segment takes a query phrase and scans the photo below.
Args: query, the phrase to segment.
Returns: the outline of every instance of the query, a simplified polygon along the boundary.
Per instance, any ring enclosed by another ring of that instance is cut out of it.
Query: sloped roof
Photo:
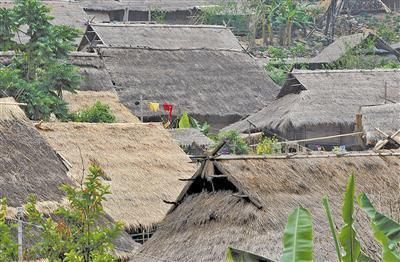
[[[249,129],[249,125],[248,120],[257,126],[257,128],[251,127],[252,130],[270,129],[283,131],[291,126],[298,127],[305,125],[327,124],[332,123],[346,125],[352,125],[355,121],[355,116],[361,106],[379,104],[385,103],[385,86],[387,89],[387,98],[396,101],[400,101],[400,88],[398,84],[400,80],[400,70],[394,69],[386,70],[330,70],[326,71],[322,70],[309,71],[303,70],[296,70],[288,74],[288,79],[281,90],[277,99],[258,112],[241,121],[235,123],[225,128],[228,130],[233,129],[243,133]]]
[[[351,0],[346,2],[344,3],[346,3],[343,8],[343,10],[352,14],[358,14],[364,12],[370,12],[374,13],[383,12],[390,12],[391,10],[384,4],[382,0]]]
[[[86,108],[94,105],[98,101],[107,105],[110,107],[110,111],[115,115],[117,123],[140,123],[139,119],[130,112],[128,108],[121,104],[115,91],[78,91],[75,93],[63,92],[63,98],[68,104],[68,108],[70,112],[76,112]]]
[[[174,105],[173,115],[180,115],[184,110],[192,115],[211,116],[245,116],[263,107],[267,101],[274,100],[279,88],[256,63],[250,56],[241,52],[195,50],[187,51],[168,51],[137,49],[111,49],[107,48],[102,50],[106,66],[114,82],[121,101],[137,115],[140,115],[140,107],[134,104],[142,94],[144,103],[150,102],[169,103]],[[155,115],[145,106],[142,114],[147,118]]]
[[[384,139],[383,135],[378,132],[375,128],[378,128],[382,131],[389,135],[393,134],[400,129],[400,103],[393,104],[388,104],[372,106],[361,107],[360,112],[362,116],[362,124],[363,130],[366,135],[366,140],[368,144],[375,144],[379,140]]]
[[[126,230],[134,230],[142,227],[151,228],[163,219],[170,206],[162,201],[165,200],[170,201],[175,199],[184,186],[184,182],[178,180],[182,178],[188,178],[194,171],[189,158],[173,141],[168,132],[158,125],[152,124],[119,123],[113,124],[70,123],[47,123],[41,125],[52,129],[48,131],[41,131],[41,133],[58,153],[62,155],[72,166],[70,173],[73,178],[79,181],[82,179],[82,158],[85,166],[92,159],[98,162],[110,179],[103,183],[110,185],[111,193],[104,204],[104,209],[114,220],[124,222]]]
[[[91,24],[87,27],[89,31],[94,31],[101,40],[101,46],[114,47],[123,47],[164,50],[198,49],[225,50],[232,50],[241,51],[243,50],[239,42],[230,30],[223,26],[215,26],[199,25],[195,26],[189,25],[175,25],[153,24]],[[87,40],[84,37],[83,41]]]
[[[299,156],[292,159],[272,157],[237,156],[225,157],[221,156],[214,160],[209,160],[204,163],[182,192],[176,203],[153,236],[134,257],[132,261],[139,261],[143,257],[149,257],[148,261],[225,261],[225,253],[228,246],[246,250],[278,261],[282,253],[282,237],[289,213],[300,205],[310,210],[313,220],[314,242],[314,261],[333,261],[337,259],[328,224],[321,200],[323,196],[328,195],[335,221],[339,228],[342,224],[341,213],[342,199],[349,173],[356,172],[356,193],[365,192],[381,212],[388,214],[395,218],[399,215],[399,210],[392,210],[392,206],[399,203],[392,198],[398,191],[400,156],[384,156],[367,153],[350,156],[336,157],[332,155],[312,156]],[[363,252],[374,259],[378,259],[379,244],[375,241],[369,225],[369,218],[356,206],[355,217],[355,225]]]
[[[194,143],[199,146],[208,146],[212,144],[214,142],[205,135],[198,129],[194,128],[177,128],[175,129],[170,129],[168,130],[174,140],[181,146],[189,146],[193,144]]]
[[[196,7],[219,4],[221,0],[163,0],[122,0],[118,1],[108,0],[82,0],[81,5],[90,10],[101,10],[105,11],[110,10],[120,10],[125,8],[129,8],[131,10],[143,11],[152,10],[161,10],[168,11],[185,10],[192,9]]]

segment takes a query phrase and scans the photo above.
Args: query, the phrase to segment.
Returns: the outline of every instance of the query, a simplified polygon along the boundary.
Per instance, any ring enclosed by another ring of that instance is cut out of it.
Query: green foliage
[[[38,0],[17,0],[13,8],[5,10],[0,8],[0,49],[5,50],[14,50],[16,54],[9,66],[0,66],[0,89],[5,96],[12,96],[19,102],[27,103],[26,112],[31,119],[47,119],[53,112],[57,117],[64,118],[67,114],[67,108],[61,98],[63,90],[73,91],[78,86],[80,78],[75,67],[67,63],[67,53],[74,49],[73,42],[78,35],[78,31],[68,26],[51,24],[52,18],[49,14],[49,9]],[[23,26],[28,28],[24,33],[29,41],[25,43],[18,40]]]
[[[94,105],[81,110],[75,113],[70,114],[70,119],[75,122],[79,122],[100,123],[113,123],[116,121],[116,117],[114,115],[111,111],[109,106],[100,102],[101,101],[97,101]]]
[[[165,22],[166,17],[167,13],[167,12],[163,10],[159,10],[157,9],[155,10],[151,10],[151,20],[156,22],[160,24]]]
[[[202,123],[202,124],[194,118],[189,116],[187,113],[188,112],[183,112],[182,116],[181,116],[178,124],[178,128],[194,128],[198,129],[205,135],[207,135],[209,131],[210,125],[206,122]]]
[[[285,228],[283,239],[283,253],[280,261],[284,262],[307,261],[313,261],[313,243],[312,220],[311,215],[308,210],[300,206],[297,208],[289,215],[287,224]]]
[[[358,196],[357,200],[359,205],[368,216],[371,222],[371,226],[373,230],[375,239],[381,244],[382,248],[382,261],[400,261],[400,255],[397,251],[396,248],[400,240],[400,226],[398,223],[382,214],[377,211],[376,210],[368,198],[366,194],[363,193]]]
[[[377,29],[377,36],[380,37],[386,41],[390,43],[394,43],[394,42],[398,41],[399,37],[398,32],[397,32],[392,28],[385,23],[380,23]]]
[[[179,121],[179,128],[190,128],[191,126],[189,117],[187,113],[188,112],[184,112],[181,117]]]
[[[355,262],[360,254],[360,244],[356,236],[356,232],[354,228],[354,220],[353,216],[354,210],[354,200],[355,188],[354,175],[350,175],[346,188],[342,210],[342,215],[344,224],[339,233],[339,240],[345,252],[342,256],[342,261],[347,262]]]
[[[335,227],[335,225],[330,207],[328,198],[325,195],[322,200],[323,205],[327,216],[330,229],[334,241],[336,253],[338,257],[338,261],[341,262],[341,257],[340,246],[338,241],[337,234]]]
[[[218,135],[218,142],[226,141],[226,145],[224,147],[228,152],[230,154],[235,154],[237,155],[246,154],[249,152],[249,148],[244,139],[240,137],[240,135],[237,131],[231,130],[232,131],[220,132]]]
[[[12,227],[7,224],[6,223],[6,201],[3,197],[0,200],[0,261],[17,261],[17,252],[18,246],[15,240],[12,236],[11,231]]]
[[[257,144],[256,149],[256,153],[260,155],[267,154],[274,154],[281,153],[282,147],[277,138],[275,137],[270,138],[268,137],[264,137],[261,141],[261,142]]]
[[[117,261],[111,254],[113,247],[112,241],[121,233],[122,227],[121,223],[114,224],[109,222],[104,222],[104,213],[102,203],[107,195],[110,194],[109,187],[101,183],[101,178],[105,176],[104,172],[96,163],[92,163],[81,187],[76,188],[69,185],[62,186],[63,191],[65,192],[69,203],[68,207],[61,207],[55,213],[57,220],[50,217],[47,218],[37,210],[35,198],[31,197],[25,207],[28,219],[30,223],[36,224],[42,227],[38,239],[40,239],[28,252],[30,256],[35,257],[46,258],[51,261],[81,261],[85,262],[94,261]]]

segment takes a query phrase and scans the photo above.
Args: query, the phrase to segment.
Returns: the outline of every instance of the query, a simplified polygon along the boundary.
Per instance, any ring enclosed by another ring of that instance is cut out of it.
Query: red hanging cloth
[[[169,119],[171,123],[172,121],[172,114],[173,106],[172,104],[164,103],[163,106],[164,110],[168,112],[169,112]]]

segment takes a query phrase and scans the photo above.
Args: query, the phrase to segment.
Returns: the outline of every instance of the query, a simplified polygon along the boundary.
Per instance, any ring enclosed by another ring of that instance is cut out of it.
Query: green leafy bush
[[[224,141],[226,141],[225,147],[223,148],[229,152],[226,153],[239,155],[243,154],[247,154],[249,152],[249,148],[244,139],[240,137],[240,134],[236,131],[232,130],[230,131],[222,132],[218,134],[218,142],[220,143]]]
[[[261,142],[257,144],[256,151],[256,153],[260,155],[267,154],[272,154],[281,153],[282,147],[277,138],[275,137],[270,138],[268,137],[264,137],[261,141]]]
[[[70,119],[75,122],[79,122],[100,123],[114,123],[116,120],[116,118],[111,111],[109,106],[100,102],[101,101],[97,101],[94,105],[86,108],[80,111],[71,114]]]

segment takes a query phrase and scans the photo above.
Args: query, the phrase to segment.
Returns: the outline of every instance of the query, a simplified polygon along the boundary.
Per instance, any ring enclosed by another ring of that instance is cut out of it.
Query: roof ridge
[[[140,24],[130,23],[126,24],[118,23],[90,23],[89,25],[93,26],[108,27],[149,27],[170,28],[208,28],[221,29],[225,29],[225,30],[229,29],[228,27],[219,25],[182,25],[162,24]]]
[[[290,73],[295,74],[307,74],[326,73],[355,73],[374,72],[400,72],[400,69],[389,69],[381,68],[378,68],[374,69],[354,69],[334,70],[295,70]]]

